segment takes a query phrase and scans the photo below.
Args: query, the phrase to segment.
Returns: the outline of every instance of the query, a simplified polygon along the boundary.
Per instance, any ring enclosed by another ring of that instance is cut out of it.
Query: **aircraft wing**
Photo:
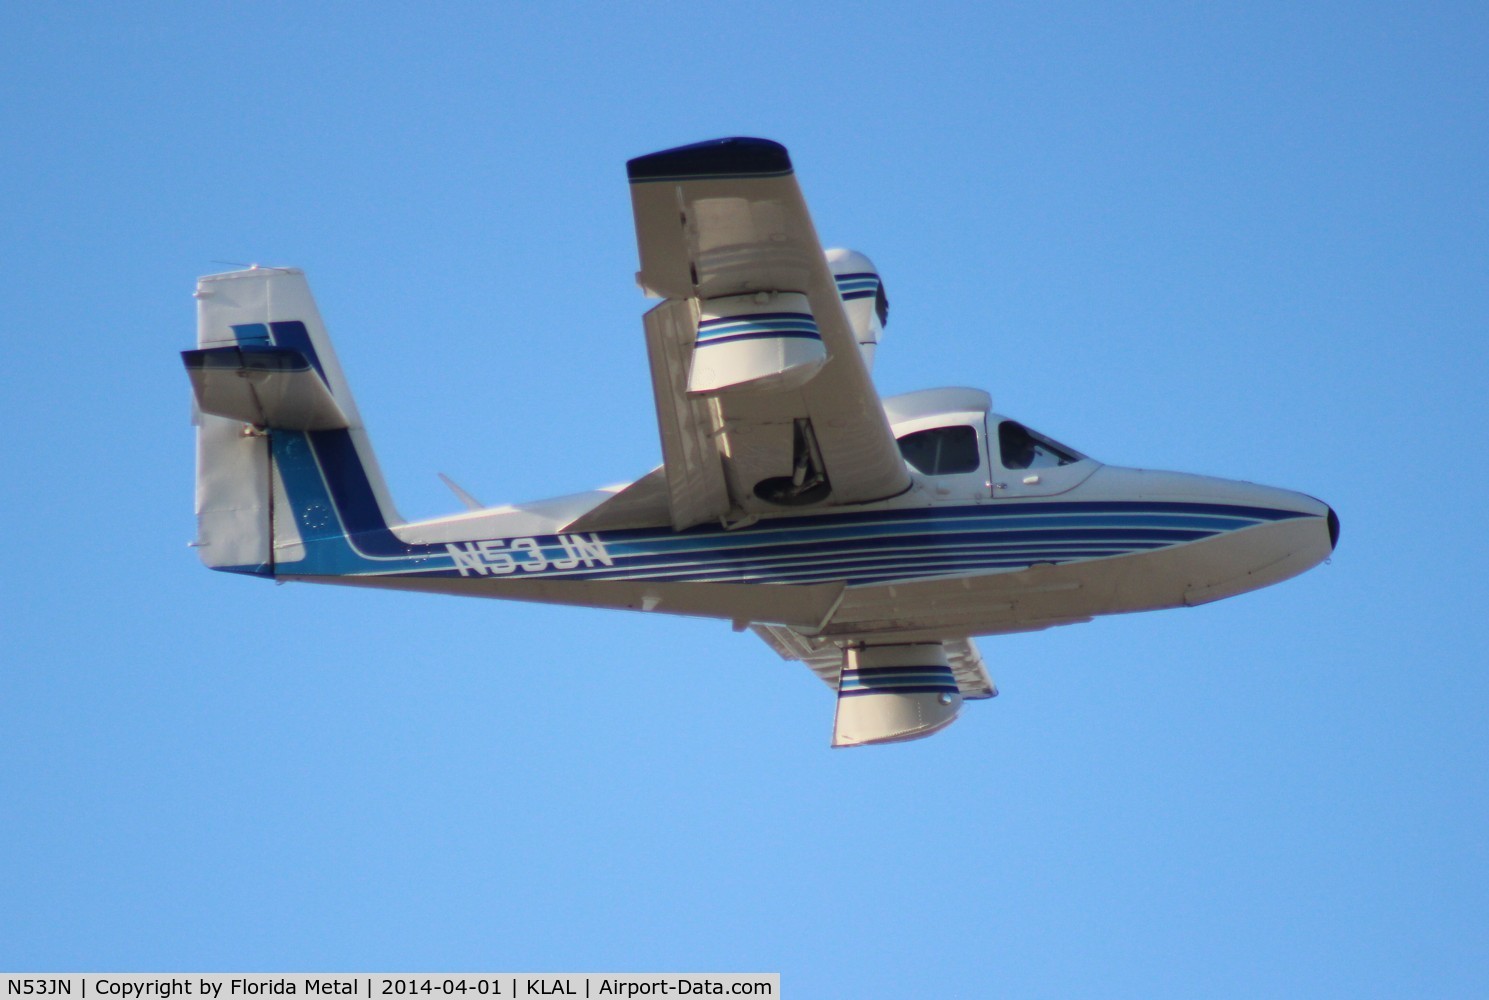
[[[830,642],[817,647],[799,632],[789,626],[756,624],[750,627],[784,659],[804,662],[832,691],[837,691],[843,656],[842,650]],[[943,646],[962,697],[967,700],[996,697],[998,692],[978,648],[972,638],[943,640]]]
[[[822,507],[878,500],[908,490],[910,479],[865,365],[786,152],[779,144],[761,139],[735,138],[710,141],[632,159],[628,169],[641,266],[636,279],[647,293],[667,300],[645,317],[672,522],[677,530],[714,519],[736,520],[787,506]],[[733,320],[709,319],[726,303],[763,302],[753,319],[795,318],[806,325],[788,336],[819,337],[826,356],[804,381],[699,389],[693,362],[701,325],[717,330]],[[768,312],[774,302],[804,303],[809,312]]]

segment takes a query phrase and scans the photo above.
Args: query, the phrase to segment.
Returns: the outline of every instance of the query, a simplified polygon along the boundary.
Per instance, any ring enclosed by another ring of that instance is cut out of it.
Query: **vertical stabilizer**
[[[198,349],[182,355],[197,391],[197,543],[203,561],[211,568],[267,576],[306,558],[306,539],[329,540],[360,530],[383,532],[400,521],[393,507],[355,403],[303,273],[293,268],[255,268],[205,277],[198,282]],[[315,479],[315,488],[286,487],[287,471],[293,480]],[[346,496],[355,500],[355,517],[347,517],[338,500]]]

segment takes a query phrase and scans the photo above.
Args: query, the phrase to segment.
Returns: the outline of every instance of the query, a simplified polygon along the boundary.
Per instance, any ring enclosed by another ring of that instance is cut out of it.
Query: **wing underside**
[[[653,154],[628,163],[641,266],[637,280],[649,294],[666,299],[645,320],[673,527],[680,529],[711,520],[738,520],[791,507],[821,508],[883,499],[909,489],[910,479],[847,318],[841,298],[783,146],[761,139],[726,139]]]

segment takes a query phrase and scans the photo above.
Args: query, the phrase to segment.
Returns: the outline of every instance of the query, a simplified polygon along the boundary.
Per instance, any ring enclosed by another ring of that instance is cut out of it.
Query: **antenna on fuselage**
[[[441,480],[469,510],[483,510],[486,506],[443,473],[436,473]]]

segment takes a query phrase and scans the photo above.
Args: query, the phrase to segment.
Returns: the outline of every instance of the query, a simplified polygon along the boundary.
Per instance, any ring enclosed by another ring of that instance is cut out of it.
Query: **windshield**
[[[1000,423],[998,434],[1001,462],[1006,469],[1015,470],[1047,468],[1071,464],[1080,460],[1082,455],[1011,420],[1005,420]]]

